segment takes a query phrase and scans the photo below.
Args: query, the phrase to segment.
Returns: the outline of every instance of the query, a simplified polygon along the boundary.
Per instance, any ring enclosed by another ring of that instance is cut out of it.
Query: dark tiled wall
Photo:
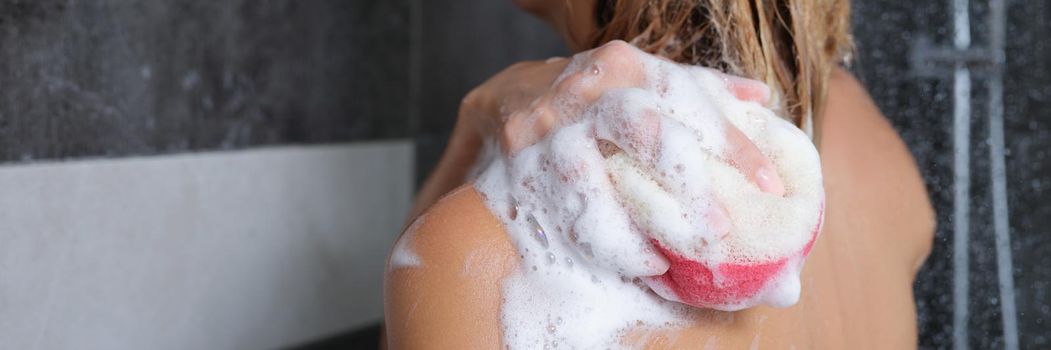
[[[206,149],[225,149],[278,143],[308,143],[409,136],[409,86],[410,1],[406,0],[341,1],[331,0],[134,1],[0,0],[0,162],[48,158],[136,155]]]
[[[420,133],[417,139],[417,162],[418,180],[422,180],[434,165],[444,148],[447,137],[455,121],[460,100],[471,89],[485,81],[489,77],[515,62],[526,60],[544,59],[554,56],[568,54],[560,38],[538,20],[527,15],[515,7],[510,1],[447,0],[443,1],[421,1],[422,27],[420,34],[422,50],[420,89]]]
[[[953,197],[953,78],[945,74],[925,75],[910,66],[909,57],[921,38],[926,38],[931,46],[951,46],[952,24],[950,2],[906,2],[870,0],[853,2],[853,17],[858,45],[858,61],[854,69],[869,89],[877,103],[899,131],[917,159],[938,213],[939,224],[934,249],[926,265],[917,277],[915,289],[920,320],[921,346],[928,348],[942,348],[952,345],[953,302],[952,287],[953,204],[957,199]],[[1046,2],[1007,1],[1004,95],[1004,128],[1006,143],[1006,176],[1017,310],[1020,348],[1045,348],[1051,345],[1051,284],[1051,238],[1046,233],[1051,224],[1051,166],[1048,153],[1051,148],[1051,61],[1051,43],[1044,33],[1051,31],[1051,6]],[[971,185],[970,210],[970,285],[968,338],[971,348],[1002,348],[1004,344],[993,223],[988,103],[988,75],[977,69],[973,75],[972,114],[970,152]],[[990,1],[970,1],[971,45],[982,48],[990,43]]]
[[[1009,3],[1006,56],[1007,62],[1004,103],[1007,150],[1008,202],[1012,211],[1010,217],[1013,243],[1015,274],[1019,314],[1019,331],[1023,348],[1051,348],[1051,145],[1051,37],[1051,3],[1044,1],[1018,1]]]

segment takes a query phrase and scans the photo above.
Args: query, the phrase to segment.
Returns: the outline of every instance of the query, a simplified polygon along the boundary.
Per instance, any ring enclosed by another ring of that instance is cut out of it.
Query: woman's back
[[[924,188],[911,155],[861,87],[848,73],[837,69],[831,78],[820,145],[827,203],[825,226],[801,274],[802,292],[798,305],[783,309],[759,307],[731,313],[697,309],[692,327],[630,333],[623,342],[652,348],[713,346],[735,348],[751,345],[808,348],[844,348],[848,345],[878,344],[882,347],[899,348],[916,345],[915,311],[911,293],[914,273],[930,249],[934,221]],[[426,211],[398,242],[406,248],[395,254],[388,270],[386,292],[387,332],[392,348],[495,348],[501,345],[500,315],[502,278],[518,265],[519,258],[500,221],[490,213],[480,194],[468,185],[450,194]]]

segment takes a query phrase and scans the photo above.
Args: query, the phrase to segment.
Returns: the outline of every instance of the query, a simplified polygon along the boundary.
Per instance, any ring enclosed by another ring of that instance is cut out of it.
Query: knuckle
[[[635,55],[635,48],[624,41],[617,40],[606,44],[596,50],[593,56],[593,60],[603,62],[607,62],[616,65],[625,63],[631,60]]]
[[[578,72],[567,75],[556,83],[555,87],[555,92],[559,94],[570,93],[574,92],[580,85],[583,78],[582,74]]]
[[[515,138],[516,134],[512,128],[507,125],[500,132],[500,144],[504,146],[505,148],[510,149],[514,149]]]
[[[601,46],[601,49],[611,51],[617,52],[621,52],[632,49],[632,45],[622,40],[613,40]]]
[[[479,107],[483,99],[484,91],[482,87],[478,87],[471,90],[461,99],[460,106],[461,112]]]
[[[550,107],[546,105],[542,105],[537,108],[535,112],[537,115],[537,125],[540,131],[544,132],[548,131],[552,129],[556,126],[557,122],[557,117],[554,111]]]

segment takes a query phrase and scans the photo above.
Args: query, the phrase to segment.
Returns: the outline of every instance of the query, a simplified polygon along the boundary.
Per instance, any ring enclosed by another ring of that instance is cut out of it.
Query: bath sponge
[[[709,181],[707,188],[715,203],[724,207],[730,221],[727,233],[691,232],[696,226],[684,225],[681,218],[696,217],[699,212],[710,208],[684,206],[679,194],[674,193],[661,184],[669,180],[622,152],[606,157],[606,166],[620,198],[656,249],[668,259],[670,266],[665,274],[644,278],[645,282],[662,297],[694,306],[731,311],[762,304],[785,307],[795,303],[799,294],[798,274],[820,231],[824,209],[819,157],[813,145],[802,131],[757,104],[733,101],[737,105],[727,109],[737,114],[725,116],[743,131],[775,165],[787,189],[784,196],[762,192],[734,167],[713,155],[700,156],[698,168],[704,172],[704,177],[695,181]]]

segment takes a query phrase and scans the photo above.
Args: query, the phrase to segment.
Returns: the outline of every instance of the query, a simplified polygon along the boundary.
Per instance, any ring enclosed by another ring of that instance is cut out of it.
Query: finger
[[[513,154],[537,142],[542,138],[553,128],[558,120],[557,113],[551,106],[547,97],[541,97],[532,107],[512,113],[504,124],[501,133],[503,151],[507,154]]]
[[[744,101],[749,101],[758,103],[764,105],[770,101],[771,97],[771,90],[767,85],[759,81],[722,73],[726,86],[737,99]]]
[[[559,124],[567,121],[562,118],[578,116],[584,108],[599,99],[609,89],[643,86],[646,74],[638,63],[639,50],[621,41],[616,41],[594,50],[580,63],[575,62],[569,67],[576,72],[567,74],[556,81],[553,87],[524,112],[514,112],[505,124],[503,134],[504,140],[503,147],[505,152],[512,154],[538,141]]]
[[[620,88],[640,87],[645,83],[646,75],[644,67],[640,64],[639,50],[623,42],[619,45],[610,44],[598,49],[590,54],[587,65],[557,83],[555,93],[568,93],[577,96],[584,106],[590,104],[600,98],[606,90]]]
[[[726,139],[727,145],[723,155],[729,162],[762,191],[780,196],[784,196],[785,188],[774,166],[744,134],[728,123],[726,129]]]

